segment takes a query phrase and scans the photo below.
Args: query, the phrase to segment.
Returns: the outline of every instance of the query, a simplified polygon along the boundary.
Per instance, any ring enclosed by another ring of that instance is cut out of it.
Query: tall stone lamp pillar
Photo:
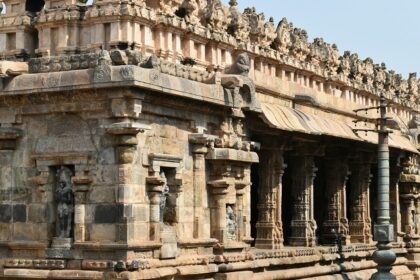
[[[378,265],[378,271],[372,275],[371,280],[393,280],[397,278],[391,273],[392,265],[396,260],[396,254],[391,249],[392,247],[390,242],[394,240],[394,230],[393,225],[390,221],[390,166],[388,141],[389,137],[389,132],[386,125],[387,121],[386,113],[387,109],[387,103],[383,92],[381,92],[380,101],[380,105],[374,107],[355,110],[356,114],[359,111],[366,111],[372,109],[379,110],[380,114],[379,119],[374,120],[379,122],[378,130],[361,129],[363,131],[372,131],[378,133],[378,173],[377,196],[377,203],[376,207],[377,211],[377,215],[374,227],[374,240],[377,241],[377,249],[373,255],[373,259]],[[360,129],[354,129],[356,131],[360,131]]]

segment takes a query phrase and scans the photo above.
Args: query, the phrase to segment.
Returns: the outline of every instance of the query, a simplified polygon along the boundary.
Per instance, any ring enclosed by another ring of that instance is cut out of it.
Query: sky
[[[371,57],[375,63],[385,62],[389,70],[394,70],[408,78],[408,73],[419,71],[420,76],[420,1],[416,0],[293,0],[238,0],[241,10],[247,7],[255,6],[258,13],[265,12],[267,21],[271,15],[275,18],[277,24],[284,16],[297,27],[306,29],[311,41],[317,37],[322,37],[327,43],[336,43],[341,53],[347,50],[358,53],[361,59]],[[226,5],[230,0],[222,0]]]

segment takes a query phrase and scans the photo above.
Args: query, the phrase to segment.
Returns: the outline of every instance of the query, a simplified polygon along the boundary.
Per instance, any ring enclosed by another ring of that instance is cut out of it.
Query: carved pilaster
[[[402,171],[402,167],[398,166],[391,161],[390,176],[390,208],[391,212],[390,214],[391,220],[394,226],[394,237],[396,242],[402,241],[401,233],[402,231],[401,214],[400,191],[400,180]]]
[[[315,157],[306,155],[299,157],[294,157],[292,163],[293,196],[294,201],[293,212],[291,224],[291,230],[292,232],[290,240],[290,244],[294,246],[315,246],[317,242],[316,235],[317,224],[314,218],[314,196],[313,192],[314,186],[314,180],[318,169],[315,167],[314,158]]]
[[[256,248],[265,249],[278,249],[283,247],[283,241],[282,208],[282,179],[284,171],[287,166],[284,162],[283,154],[283,150],[279,149],[277,150],[264,150],[261,152],[260,167],[259,201],[258,204],[258,221],[256,227],[257,229]]]
[[[88,236],[86,224],[86,204],[87,194],[90,188],[90,184],[92,183],[92,179],[85,174],[76,174],[76,176],[72,177],[73,187],[73,191],[75,195],[75,199],[74,222],[74,242],[83,242],[87,240]]]
[[[226,202],[228,190],[233,184],[233,180],[216,180],[208,183],[212,188],[211,190],[214,203],[211,206],[211,237],[217,239],[221,243],[225,244],[228,240],[226,216],[227,216],[226,207]]]
[[[205,157],[208,151],[207,145],[208,146],[212,140],[212,136],[200,133],[194,133],[189,136],[189,140],[192,145],[193,159],[193,198],[194,202],[193,211],[194,220],[193,235],[194,238],[208,238],[211,236],[206,236],[204,230],[199,225],[203,223],[200,219],[203,215],[203,197],[206,191],[206,161]]]
[[[327,212],[326,219],[323,224],[323,238],[325,242],[333,244],[335,239],[334,231],[343,235],[345,242],[349,243],[350,239],[349,232],[349,226],[347,217],[346,200],[346,182],[347,182],[349,173],[348,166],[345,159],[335,158],[326,159],[326,168],[327,172],[326,176],[326,190]]]
[[[404,212],[405,214],[403,218],[403,229],[405,233],[405,238],[411,238],[409,239],[415,238],[417,237],[416,228],[416,214],[417,208],[416,210],[415,202],[417,198],[417,196],[413,194],[405,194],[401,196],[404,206]]]
[[[163,186],[167,180],[159,176],[157,177],[147,177],[146,182],[148,185],[148,190],[150,205],[149,210],[150,208],[150,230],[149,235],[150,241],[160,241],[160,220],[161,212],[160,210],[161,198],[163,191]]]
[[[352,165],[351,172],[352,172],[350,180],[351,189],[350,193],[351,199],[351,205],[350,222],[349,224],[351,240],[352,243],[363,243],[368,244],[372,242],[371,218],[370,215],[370,196],[369,192],[371,180],[370,165],[372,158],[368,155],[355,159]]]

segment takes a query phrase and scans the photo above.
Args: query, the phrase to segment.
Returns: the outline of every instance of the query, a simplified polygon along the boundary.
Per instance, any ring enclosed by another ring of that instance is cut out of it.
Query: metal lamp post
[[[355,131],[365,131],[366,133],[369,131],[378,133],[378,167],[377,200],[377,215],[374,227],[374,240],[377,241],[377,249],[373,255],[373,259],[378,265],[378,271],[372,275],[371,280],[396,280],[396,277],[391,273],[392,265],[396,260],[396,255],[391,249],[392,247],[390,243],[394,238],[393,224],[390,223],[390,189],[389,185],[390,179],[389,156],[388,138],[390,133],[387,129],[387,120],[386,113],[387,103],[384,95],[381,93],[379,106],[355,110],[356,113],[360,111],[366,111],[373,109],[379,110],[380,115],[378,119],[377,118],[378,124],[377,130],[363,129],[355,129]]]

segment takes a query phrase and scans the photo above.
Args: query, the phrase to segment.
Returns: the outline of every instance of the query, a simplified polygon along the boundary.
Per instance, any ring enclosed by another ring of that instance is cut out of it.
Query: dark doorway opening
[[[282,197],[282,215],[283,227],[284,243],[287,244],[289,243],[289,239],[291,235],[291,227],[290,227],[293,215],[293,210],[294,212],[293,205],[294,205],[292,192],[293,188],[292,177],[293,172],[292,167],[291,160],[293,160],[293,157],[286,157],[284,161],[288,163],[288,167],[285,170],[285,172],[282,179],[283,179],[282,186],[283,190]]]
[[[260,176],[259,175],[259,164],[252,164],[251,169],[251,183],[252,181],[251,190],[251,235],[254,240],[251,246],[255,246],[255,240],[257,236],[257,231],[256,226],[258,219],[258,208],[259,192],[258,194]]]
[[[369,189],[369,194],[370,212],[371,222],[371,226],[372,230],[374,228],[374,224],[376,220],[377,214],[376,208],[377,188],[378,179],[377,175],[378,171],[377,169],[377,165],[376,164],[371,166],[371,172],[372,176],[371,177],[371,181]]]
[[[321,158],[315,158],[315,165],[318,170],[317,170],[314,181],[314,218],[316,222],[317,226],[316,234],[317,238],[319,244],[324,244],[323,235],[324,231],[323,224],[326,218],[327,212],[328,200],[326,186],[326,181],[327,171],[324,165]]]

